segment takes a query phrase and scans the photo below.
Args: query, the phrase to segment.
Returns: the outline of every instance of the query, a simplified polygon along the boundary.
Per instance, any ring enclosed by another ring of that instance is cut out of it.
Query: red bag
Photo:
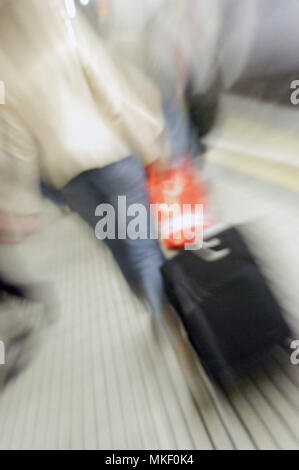
[[[202,242],[203,232],[204,228],[210,226],[211,222],[207,216],[209,213],[207,191],[196,170],[189,159],[185,158],[179,166],[172,167],[166,170],[160,169],[156,163],[148,167],[148,186],[151,204],[155,205],[160,234],[168,249],[183,249],[187,244],[191,244]],[[164,230],[164,224],[168,224],[168,230]],[[201,240],[198,240],[199,233],[200,235]],[[177,211],[172,210],[175,206]]]

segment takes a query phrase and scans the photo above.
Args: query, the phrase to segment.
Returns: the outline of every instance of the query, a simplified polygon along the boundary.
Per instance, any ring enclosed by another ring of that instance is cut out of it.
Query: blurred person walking
[[[117,53],[119,57],[125,56],[144,70],[153,78],[160,90],[163,100],[163,106],[169,135],[172,145],[173,161],[178,162],[182,156],[188,154],[197,156],[202,152],[190,120],[196,125],[197,135],[201,137],[209,132],[214,123],[217,112],[220,90],[232,86],[244,71],[254,36],[256,21],[256,0],[249,2],[245,0],[157,0],[90,0],[99,3],[101,15],[100,22],[100,29],[110,48]]]
[[[95,229],[97,221],[95,210],[99,204],[110,204],[116,208],[118,196],[126,196],[128,205],[135,203],[143,204],[148,210],[148,198],[145,186],[145,166],[168,152],[166,141],[163,137],[164,123],[158,93],[151,83],[130,66],[120,70],[112,60],[101,42],[78,13],[72,21],[63,1],[57,0],[23,0],[22,5],[16,0],[2,0],[0,16],[0,68],[6,88],[6,104],[0,107],[0,157],[1,163],[0,208],[4,214],[20,214],[31,217],[40,211],[38,185],[40,178],[62,192],[70,207]],[[160,315],[163,298],[163,284],[160,272],[164,259],[157,241],[149,238],[145,240],[116,239],[106,241],[128,282],[143,293],[148,301],[154,314]]]
[[[148,75],[156,84],[161,94],[168,135],[171,145],[173,163],[177,163],[185,156],[190,153],[197,156],[200,152],[185,109],[183,78],[183,64],[184,58],[179,56],[178,46],[179,42],[178,30],[181,32],[184,14],[180,9],[181,0],[175,5],[174,1],[156,0],[145,0],[141,2],[137,0],[91,0],[95,3],[98,2],[100,15],[99,27],[101,34],[109,48],[120,62],[123,56]]]

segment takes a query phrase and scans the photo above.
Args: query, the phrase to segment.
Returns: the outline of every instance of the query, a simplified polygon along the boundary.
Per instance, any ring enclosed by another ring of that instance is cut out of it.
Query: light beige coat
[[[104,46],[78,15],[72,22],[61,0],[4,0],[0,9],[0,78],[6,85],[6,103],[0,106],[0,209],[23,213],[32,213],[36,208],[33,189],[41,175],[56,187],[61,188],[73,178],[83,171],[104,166],[130,155],[133,148],[138,151],[145,164],[162,155],[165,150],[162,140],[164,124],[157,91],[142,75],[130,66],[120,68],[110,58]]]

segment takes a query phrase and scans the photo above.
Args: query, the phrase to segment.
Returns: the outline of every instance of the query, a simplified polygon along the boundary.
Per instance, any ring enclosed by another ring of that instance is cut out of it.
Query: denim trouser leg
[[[187,155],[190,155],[194,157],[200,155],[200,147],[192,125],[187,115],[183,102],[176,98],[163,92],[162,97],[163,110],[166,123],[166,126],[172,150],[172,158],[174,163],[180,162],[181,158]]]
[[[163,298],[163,281],[160,271],[164,258],[157,240],[150,240],[149,205],[145,183],[145,172],[143,166],[138,158],[132,156],[118,162],[99,169],[91,170],[83,173],[69,183],[62,191],[64,196],[72,209],[78,213],[91,227],[95,228],[100,219],[95,216],[96,207],[101,204],[110,204],[114,207],[116,216],[116,239],[106,239],[105,241],[111,250],[118,264],[129,284],[143,293],[155,314],[160,315]],[[148,210],[147,238],[133,240],[127,237],[123,239],[118,239],[118,196],[126,196],[127,207],[133,204],[141,204]]]

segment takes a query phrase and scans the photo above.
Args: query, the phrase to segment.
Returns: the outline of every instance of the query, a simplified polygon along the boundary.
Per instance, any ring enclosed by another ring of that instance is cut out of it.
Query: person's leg
[[[116,239],[106,239],[105,241],[111,250],[124,275],[131,286],[140,290],[148,301],[154,314],[158,316],[161,312],[164,294],[163,280],[160,271],[164,258],[157,240],[150,239],[150,215],[148,198],[145,186],[145,169],[137,157],[129,157],[123,160],[100,169],[88,171],[82,174],[69,183],[63,190],[63,194],[72,209],[77,212],[94,230],[100,219],[95,216],[96,207],[101,204],[111,204],[115,210],[116,220]],[[133,204],[141,204],[146,208],[148,216],[147,231],[147,239],[141,239],[133,240],[127,237],[123,239],[118,239],[118,196],[126,196],[127,207]]]
[[[184,102],[174,96],[164,92],[162,95],[162,104],[168,137],[171,145],[172,161],[175,164],[179,164],[185,156],[190,156],[194,158],[200,157],[202,153],[202,146],[200,142],[195,128],[189,114],[189,110]]]
[[[183,157],[189,153],[190,147],[190,138],[189,125],[187,117],[182,104],[175,97],[164,94],[162,101],[163,109],[166,125],[167,131],[171,145],[172,154],[173,162],[178,162]]]

